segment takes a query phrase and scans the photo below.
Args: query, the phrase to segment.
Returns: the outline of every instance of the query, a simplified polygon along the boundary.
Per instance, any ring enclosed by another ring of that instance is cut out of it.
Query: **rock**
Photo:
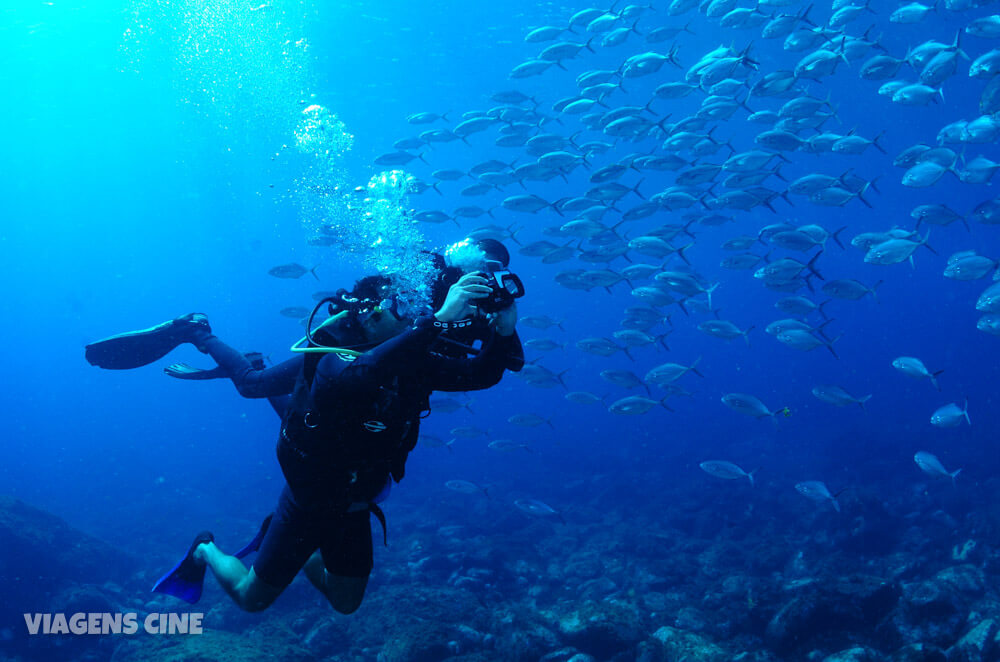
[[[350,648],[350,639],[343,622],[338,619],[326,618],[317,621],[302,640],[302,644],[319,657],[324,657],[333,655]]]
[[[880,662],[882,658],[877,652],[872,649],[865,647],[852,647],[852,648],[841,651],[825,657],[822,662]]]
[[[577,653],[576,649],[569,647],[571,648],[564,648],[547,654],[541,657],[538,662],[567,662]]]
[[[983,662],[998,660],[997,640],[998,628],[997,622],[988,618],[981,621],[965,634],[960,640],[947,650],[947,656],[948,662]]]
[[[497,648],[504,651],[505,659],[515,662],[534,662],[542,657],[544,651],[551,651],[560,647],[560,643],[555,634],[546,628],[537,625],[532,627],[521,627],[503,637]],[[557,662],[562,662],[575,653],[575,649],[569,649],[565,657],[556,658]]]
[[[894,652],[890,658],[891,662],[947,662],[947,658],[944,653],[939,648],[921,643],[913,643],[905,646]]]
[[[658,629],[653,635],[653,639],[659,642],[664,659],[669,661],[684,660],[688,662],[728,662],[733,658],[732,654],[714,643],[697,634],[687,632],[667,626]]]
[[[624,651],[633,649],[643,636],[643,630],[639,613],[634,609],[616,603],[606,602],[585,602],[579,609],[559,615],[556,619],[557,630],[566,643],[584,652],[600,659],[606,659]]]
[[[449,657],[458,652],[454,650],[448,645],[452,635],[452,630],[441,624],[433,622],[409,625],[397,631],[391,632],[378,656],[378,662],[438,662]]]
[[[968,564],[946,568],[935,575],[937,581],[950,585],[956,591],[970,597],[977,597],[983,594],[985,586],[985,581],[982,571],[978,568]]]
[[[695,632],[700,632],[705,630],[707,626],[707,621],[704,615],[698,609],[691,607],[683,607],[678,611],[673,625],[678,629]]]
[[[96,611],[119,612],[111,589],[96,587],[128,584],[139,561],[110,546],[69,526],[64,520],[10,497],[0,497],[0,584],[3,588],[3,596],[0,602],[0,623],[9,624],[21,623],[3,643],[4,652],[17,652],[32,643],[23,625],[23,613],[67,613],[66,603],[54,601],[55,596],[81,606],[105,607]]]
[[[887,645],[901,646],[908,642],[920,642],[940,647],[948,647],[959,637],[966,615],[964,601],[951,583],[935,580],[928,580],[904,584],[902,597],[899,605],[890,618],[879,631]]]
[[[765,630],[765,640],[781,657],[796,653],[803,654],[814,649],[836,649],[853,643],[861,636],[872,632],[877,625],[888,616],[899,599],[900,589],[895,583],[883,581],[877,577],[855,576],[844,578],[829,586],[816,582],[799,584],[794,589],[798,595],[788,602],[772,617]]]
[[[307,662],[317,659],[308,651],[300,646],[293,632],[273,628],[264,635],[252,638],[221,631],[205,631],[201,635],[157,636],[138,635],[118,646],[112,658],[116,662]]]

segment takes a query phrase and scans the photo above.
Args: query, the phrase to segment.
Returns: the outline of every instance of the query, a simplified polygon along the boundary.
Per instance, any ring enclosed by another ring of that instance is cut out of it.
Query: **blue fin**
[[[206,566],[195,562],[192,556],[195,549],[199,544],[214,541],[214,537],[211,533],[206,531],[197,535],[184,558],[179,562],[166,574],[157,581],[151,591],[167,594],[192,604],[197,603],[202,594],[204,579],[206,572]],[[234,554],[235,557],[241,559],[258,550],[271,522],[272,515],[267,515],[255,537],[246,545]]]

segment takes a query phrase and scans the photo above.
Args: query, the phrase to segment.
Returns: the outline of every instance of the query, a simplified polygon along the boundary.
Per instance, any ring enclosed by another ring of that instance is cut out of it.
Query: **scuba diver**
[[[523,352],[515,327],[517,316],[515,301],[525,290],[516,275],[506,270],[510,256],[501,242],[465,240],[445,253],[467,256],[459,267],[434,254],[437,275],[431,290],[432,309],[411,312],[386,276],[363,277],[350,292],[343,290],[317,304],[310,317],[305,337],[292,347],[296,357],[269,368],[215,338],[205,315],[189,314],[147,330],[121,334],[87,346],[87,361],[107,369],[127,369],[150,363],[186,342],[212,357],[219,367],[206,372],[175,364],[166,372],[182,379],[230,378],[243,397],[269,399],[282,418],[276,454],[286,481],[276,508],[250,543],[231,556],[221,551],[210,532],[198,533],[186,555],[153,589],[195,603],[200,597],[207,566],[227,593],[245,611],[267,609],[301,570],[337,611],[348,615],[360,607],[374,562],[370,513],[380,521],[385,541],[385,517],[378,505],[404,476],[406,459],[417,443],[420,420],[428,411],[431,391],[469,391],[489,388],[499,382],[505,370],[519,371],[524,365]],[[324,306],[331,316],[313,331],[313,320]],[[239,560],[256,550],[259,554],[249,569]]]

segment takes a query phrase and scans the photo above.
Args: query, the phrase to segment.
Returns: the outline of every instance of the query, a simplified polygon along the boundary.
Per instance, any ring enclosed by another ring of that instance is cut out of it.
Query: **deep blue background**
[[[217,60],[198,59],[167,30],[152,34],[142,55],[122,34],[136,19],[111,3],[60,3],[3,9],[0,32],[3,152],[0,158],[0,267],[4,348],[0,490],[57,513],[88,531],[139,550],[169,540],[175,547],[195,529],[256,520],[272,506],[282,480],[272,452],[278,421],[265,402],[241,400],[228,383],[189,384],[164,378],[158,366],[122,373],[99,371],[82,360],[85,342],[196,310],[208,313],[217,335],[241,349],[255,349],[282,361],[301,329],[277,310],[311,303],[311,292],[347,285],[359,275],[358,262],[331,249],[308,248],[292,190],[302,164],[285,149],[303,103],[321,103],[339,116],[357,139],[343,166],[358,185],[376,172],[369,163],[397,140],[423,131],[404,120],[412,112],[487,109],[493,92],[513,88],[538,96],[546,113],[553,101],[575,93],[574,75],[589,68],[616,68],[627,56],[650,49],[633,34],[625,45],[582,57],[527,81],[507,81],[508,70],[547,46],[522,42],[530,27],[564,22],[579,6],[473,2],[393,3],[275,3],[258,20],[282,19],[280,29],[218,18],[228,11],[246,18],[244,3],[216,3],[205,42],[229,54]],[[791,154],[786,178],[814,172],[880,177],[870,210],[855,201],[842,208],[813,207],[804,198],[737,215],[737,224],[699,230],[691,261],[709,279],[723,282],[713,297],[724,317],[753,330],[749,347],[704,336],[677,310],[670,353],[648,347],[606,359],[581,353],[575,341],[617,331],[622,309],[638,303],[621,284],[612,293],[567,291],[552,282],[557,270],[587,266],[514,258],[529,290],[519,312],[564,318],[565,331],[522,329],[524,338],[549,337],[568,345],[541,358],[543,366],[567,373],[569,387],[622,397],[627,394],[597,377],[607,367],[644,372],[666,360],[688,364],[701,355],[704,380],[690,374],[680,381],[696,395],[640,417],[624,418],[564,401],[562,389],[538,390],[513,376],[471,399],[475,413],[433,414],[423,431],[446,439],[450,428],[475,424],[489,436],[455,442],[453,449],[419,448],[387,509],[419,509],[428,500],[460,498],[442,485],[454,477],[492,486],[496,508],[509,508],[515,498],[539,498],[566,512],[590,497],[580,480],[596,474],[615,474],[628,489],[602,498],[641,510],[650,492],[679,484],[708,493],[736,487],[701,474],[696,465],[706,459],[731,459],[748,469],[762,465],[757,488],[801,500],[791,487],[800,480],[825,480],[834,492],[850,485],[887,497],[926,480],[911,460],[917,450],[933,451],[949,469],[965,467],[958,485],[967,490],[996,473],[997,338],[976,330],[975,300],[988,282],[957,283],[941,276],[948,254],[970,248],[1000,258],[996,227],[933,227],[930,240],[938,255],[919,248],[915,265],[869,266],[858,249],[829,246],[818,264],[824,276],[884,282],[875,300],[837,301],[829,305],[840,361],[824,350],[798,353],[761,332],[765,325],[784,316],[772,307],[780,295],[765,290],[750,274],[718,268],[723,240],[780,221],[846,226],[845,241],[860,232],[914,227],[908,212],[918,203],[943,202],[964,213],[996,192],[989,186],[966,186],[948,174],[932,189],[905,189],[890,159],[915,142],[931,144],[944,123],[975,116],[983,81],[968,78],[966,61],[944,86],[946,102],[919,108],[896,107],[876,93],[879,84],[858,79],[858,62],[820,83],[803,84],[817,97],[830,92],[844,125],[827,129],[882,138],[888,157],[871,149],[862,156]],[[754,44],[764,71],[793,67],[799,57],[751,32],[722,31],[699,16],[666,18],[647,13],[639,28],[693,21],[678,43],[685,68],[718,43]],[[872,22],[892,54],[932,38],[946,42],[979,11],[958,15],[943,12],[918,25],[888,24],[889,3],[880,2],[847,30],[857,36]],[[490,158],[527,160],[521,151],[495,148],[492,131],[431,150],[410,172],[429,181],[432,168],[465,168]],[[236,43],[256,43],[266,52],[285,33],[310,42],[300,73],[229,50]],[[736,414],[719,401],[724,392],[754,393],[773,409],[792,409],[777,427]],[[900,355],[920,356],[931,370],[944,369],[941,392],[895,372],[890,361]],[[837,383],[858,396],[874,394],[866,408],[833,409],[809,392],[820,383]],[[928,423],[936,407],[968,397],[973,426],[941,431]],[[496,223],[528,226],[518,238],[540,240],[542,228],[562,222],[554,214],[518,215],[498,210]],[[741,150],[751,149],[756,131],[741,111],[715,131]],[[413,199],[414,208],[448,210],[470,202],[458,195],[459,183],[443,183],[444,198],[431,191]],[[273,265],[294,261],[318,268],[322,282],[277,280],[266,274]],[[644,104],[657,84],[683,76],[670,66],[628,86],[630,103]],[[539,184],[530,190],[550,200],[587,190],[586,175],[579,171],[567,183]],[[479,224],[425,227],[431,245],[443,246]],[[552,419],[553,428],[520,429],[505,422],[509,415],[529,411]],[[524,440],[535,452],[499,455],[485,446],[497,437]],[[699,95],[654,106],[677,119],[697,108]],[[138,13],[157,26],[182,24],[142,5]],[[969,36],[962,44],[973,58],[994,45]],[[641,189],[648,197],[672,181],[648,175]],[[169,357],[207,366],[206,358],[185,347]],[[573,117],[547,128],[568,135],[579,128]],[[996,146],[970,146],[968,155],[998,156]],[[236,69],[250,71],[243,89],[233,89]],[[754,109],[777,108],[781,100],[751,100]],[[597,164],[637,150],[625,143]],[[678,219],[663,213],[638,229]],[[811,16],[826,19],[830,9],[817,7]]]

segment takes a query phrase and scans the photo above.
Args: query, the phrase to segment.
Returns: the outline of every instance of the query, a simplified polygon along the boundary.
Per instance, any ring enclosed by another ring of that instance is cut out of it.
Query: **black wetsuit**
[[[366,577],[372,569],[372,547],[368,508],[391,479],[397,482],[403,478],[407,456],[416,444],[421,414],[427,411],[431,391],[468,391],[488,388],[498,383],[505,369],[519,370],[524,360],[518,336],[492,335],[474,358],[454,358],[432,351],[440,332],[431,317],[420,317],[407,331],[356,357],[338,353],[299,356],[266,370],[255,370],[243,355],[212,336],[199,343],[228,373],[243,397],[261,398],[290,395],[283,418],[277,453],[286,481],[277,508],[254,565],[255,573],[266,583],[279,589],[288,585],[315,549],[321,551],[326,569],[339,576]]]

